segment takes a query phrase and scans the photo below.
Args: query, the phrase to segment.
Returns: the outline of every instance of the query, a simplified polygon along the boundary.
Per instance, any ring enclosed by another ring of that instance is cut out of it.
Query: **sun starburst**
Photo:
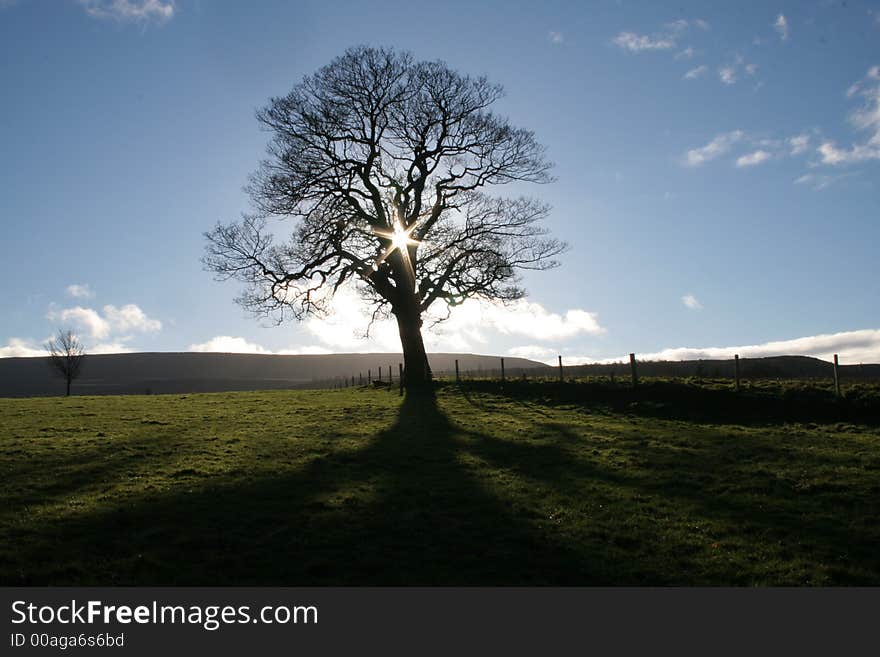
[[[404,228],[399,222],[395,222],[394,226],[392,230],[382,230],[374,229],[374,233],[378,236],[388,240],[390,243],[379,256],[373,266],[374,270],[378,270],[381,264],[397,250],[401,252],[403,259],[409,268],[410,273],[414,276],[414,272],[409,253],[409,246],[416,246],[420,244],[420,240],[413,238],[412,235],[419,222],[415,222],[408,227]]]

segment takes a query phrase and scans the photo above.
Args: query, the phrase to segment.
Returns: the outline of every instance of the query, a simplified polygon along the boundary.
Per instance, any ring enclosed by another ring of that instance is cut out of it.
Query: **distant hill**
[[[394,381],[398,381],[398,364],[402,362],[402,355],[393,353],[311,355],[274,355],[199,353],[143,353],[92,355],[86,357],[81,376],[73,385],[71,394],[145,394],[327,387],[344,378],[359,377],[377,379],[381,367],[383,380],[388,381],[388,367],[392,370]],[[0,358],[0,396],[39,396],[64,394],[64,382],[49,369],[48,358]],[[454,371],[456,358],[462,372],[477,374],[499,369],[499,357],[441,353],[428,355],[433,371]],[[505,363],[512,373],[546,366],[542,363],[520,358],[505,357]]]
[[[276,355],[187,353],[136,353],[87,356],[82,375],[73,385],[72,393],[81,395],[210,392],[246,390],[330,387],[354,376],[355,381],[378,378],[380,366],[382,379],[387,381],[389,366],[396,382],[402,355],[393,353],[306,355]],[[47,358],[0,358],[0,397],[60,395],[64,393],[64,382],[50,371]],[[832,367],[829,362],[801,355],[762,358],[739,359],[742,379],[831,379]],[[638,362],[639,377],[676,377],[734,378],[734,360]],[[451,375],[457,358],[462,376],[499,376],[500,362],[497,356],[441,353],[428,355],[435,373]],[[604,376],[629,377],[629,363],[564,366],[565,377]],[[558,368],[527,359],[504,357],[508,376],[558,376]],[[841,380],[845,382],[880,380],[880,364],[840,365]]]
[[[740,376],[745,379],[828,379],[833,377],[831,362],[807,356],[778,356],[759,358],[740,358]],[[685,378],[689,377],[734,378],[734,359],[726,360],[656,361],[637,361],[638,376]],[[630,376],[630,364],[626,363],[585,365],[566,368],[566,376],[610,376],[612,372],[618,377]],[[842,382],[880,380],[880,363],[859,365],[840,365],[839,370]]]

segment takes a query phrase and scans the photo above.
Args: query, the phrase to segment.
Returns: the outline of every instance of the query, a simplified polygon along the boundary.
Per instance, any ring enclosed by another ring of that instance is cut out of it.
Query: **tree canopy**
[[[502,88],[484,78],[460,74],[441,62],[416,61],[410,53],[357,46],[297,84],[286,96],[274,98],[256,116],[271,136],[267,156],[247,186],[255,209],[236,224],[218,224],[209,234],[204,262],[220,279],[234,278],[246,283],[239,301],[246,309],[282,320],[290,313],[297,319],[326,310],[332,293],[351,282],[373,306],[374,317],[389,313],[397,316],[406,355],[403,322],[420,329],[422,315],[439,301],[450,308],[471,297],[511,301],[523,296],[517,270],[550,268],[566,245],[548,236],[541,222],[549,213],[548,205],[527,197],[510,198],[489,194],[492,188],[512,182],[547,183],[552,165],[531,131],[515,127],[488,108],[502,96]],[[272,217],[295,221],[289,238],[277,242]]]

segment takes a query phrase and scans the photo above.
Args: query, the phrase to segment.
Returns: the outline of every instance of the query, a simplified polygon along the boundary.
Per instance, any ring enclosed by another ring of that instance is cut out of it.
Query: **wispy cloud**
[[[759,149],[753,152],[740,156],[736,161],[736,166],[740,168],[754,166],[762,163],[770,159],[771,155],[768,151]]]
[[[703,306],[695,296],[691,294],[687,294],[681,297],[682,304],[690,309],[695,310],[699,310],[703,309]]]
[[[724,84],[731,85],[736,82],[736,69],[732,66],[723,66],[718,69],[718,74],[719,78]]]
[[[780,37],[783,41],[788,40],[789,36],[789,24],[787,19],[784,15],[780,13],[777,18],[773,25],[774,29],[776,30]]]
[[[689,26],[689,21],[685,19],[679,19],[674,21],[668,22],[664,24],[664,28],[673,34],[681,34],[687,30]]]
[[[798,155],[807,151],[810,143],[810,134],[803,133],[790,138],[787,140],[790,150],[791,155]]]
[[[821,191],[831,186],[844,179],[857,175],[859,172],[852,171],[848,172],[832,174],[818,173],[809,173],[801,176],[794,180],[794,184],[807,186],[816,191]]]
[[[789,355],[809,356],[831,361],[834,354],[839,354],[841,364],[880,363],[880,329],[866,329],[829,334],[822,334],[786,340],[766,342],[758,344],[723,347],[682,347],[670,348],[655,352],[635,353],[638,359],[648,361],[664,361],[731,359],[736,353],[742,358],[756,358]],[[584,363],[609,363],[626,361],[627,357],[601,359],[568,356],[565,361],[571,364]]]
[[[713,138],[709,143],[702,147],[689,150],[686,154],[684,160],[685,166],[694,167],[700,166],[728,152],[732,146],[741,140],[744,136],[743,130],[735,130],[727,133],[720,134]]]
[[[687,71],[682,78],[691,80],[699,78],[705,76],[708,71],[708,66],[704,65],[700,65]]]
[[[638,53],[646,51],[655,51],[668,50],[676,47],[676,40],[671,36],[653,36],[641,35],[631,32],[621,32],[611,40],[612,42],[619,47],[634,53]]]
[[[66,291],[68,295],[74,298],[79,298],[86,299],[94,297],[94,293],[87,284],[79,285],[81,284],[74,284],[67,286]]]
[[[107,19],[128,22],[154,22],[161,23],[166,22],[174,16],[176,9],[175,1],[169,0],[77,0],[88,15],[98,19]]]
[[[868,329],[830,334],[823,334],[787,340],[768,342],[760,344],[725,347],[712,347],[702,348],[684,347],[668,349],[656,353],[637,354],[638,358],[646,360],[730,359],[735,354],[748,358],[765,357],[785,355],[799,355],[810,356],[831,361],[834,353],[838,353],[843,364],[880,363],[880,330]]]
[[[564,43],[564,36],[562,32],[556,31],[550,31],[548,34],[548,39],[552,44],[557,45]]]
[[[688,46],[676,54],[674,58],[677,60],[690,59],[694,57],[697,51],[692,47]]]
[[[805,132],[786,138],[750,136],[740,129],[731,132],[718,135],[706,146],[688,151],[683,159],[683,163],[688,166],[698,166],[706,162],[719,157],[733,150],[733,146],[740,144],[744,147],[733,161],[736,167],[743,168],[758,165],[773,159],[779,159],[801,155],[808,152],[812,138],[811,133]]]
[[[880,66],[872,66],[863,78],[850,88],[847,94],[850,98],[860,96],[865,99],[862,106],[849,115],[849,121],[857,130],[869,133],[865,141],[853,144],[850,148],[840,148],[832,141],[825,141],[818,148],[822,163],[832,165],[842,165],[880,159]]]

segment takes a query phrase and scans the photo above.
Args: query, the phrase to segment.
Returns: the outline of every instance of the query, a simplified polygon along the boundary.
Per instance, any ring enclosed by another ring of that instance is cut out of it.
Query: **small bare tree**
[[[273,99],[256,117],[272,136],[266,159],[248,187],[256,210],[239,223],[218,226],[209,233],[205,265],[221,279],[236,278],[247,286],[238,303],[258,314],[300,318],[323,311],[339,286],[352,284],[373,307],[373,319],[393,315],[397,321],[405,363],[405,380],[408,391],[428,388],[431,376],[421,332],[423,315],[437,302],[442,316],[469,297],[506,301],[521,298],[525,292],[517,283],[519,270],[538,270],[556,266],[554,258],[566,245],[548,237],[541,223],[550,208],[530,198],[507,198],[490,195],[489,190],[510,183],[542,183],[551,181],[550,165],[531,131],[513,126],[488,108],[503,95],[501,87],[481,77],[470,77],[450,69],[444,62],[417,62],[409,53],[358,46],[296,85],[288,95]],[[290,239],[278,244],[266,220],[271,217],[295,221]]]
[[[59,329],[56,337],[45,344],[45,348],[50,354],[50,365],[54,371],[66,380],[66,395],[69,396],[71,384],[79,375],[86,354],[83,345],[71,330]]]

